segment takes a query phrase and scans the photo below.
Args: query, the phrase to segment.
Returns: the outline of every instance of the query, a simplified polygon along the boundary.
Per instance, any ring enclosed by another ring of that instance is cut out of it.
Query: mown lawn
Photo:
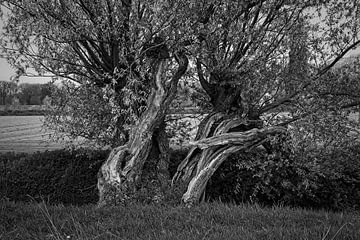
[[[191,209],[180,207],[145,205],[133,205],[126,207],[118,207],[97,209],[92,204],[83,207],[65,206],[47,206],[43,204],[29,204],[0,201],[0,239],[4,240],[23,239],[136,239],[197,239],[290,239],[307,239],[326,240],[339,239],[356,240],[360,239],[360,213],[338,213],[287,208],[287,207],[264,208],[254,205],[246,205],[236,206],[220,204],[204,204]]]

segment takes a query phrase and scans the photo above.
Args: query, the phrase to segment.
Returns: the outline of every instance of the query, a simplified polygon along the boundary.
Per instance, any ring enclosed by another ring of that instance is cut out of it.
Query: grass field
[[[0,152],[7,152],[11,151],[18,152],[32,152],[50,150],[56,149],[65,146],[65,143],[52,142],[49,136],[50,132],[46,132],[42,127],[42,116],[0,116]]]
[[[2,201],[0,207],[0,239],[6,240],[19,239],[50,239],[59,240],[72,239],[76,240],[105,239],[123,240],[150,239],[163,240],[167,239],[192,240],[212,239],[217,240],[223,239],[250,240],[268,239],[279,240],[356,240],[360,239],[360,219],[358,213],[335,213],[323,211],[313,211],[283,207],[263,208],[256,205],[226,205],[217,203],[205,204],[190,209],[182,206],[132,205],[131,206],[104,208],[99,209],[92,205],[79,207],[71,206],[47,206],[43,204],[27,204],[6,202]]]

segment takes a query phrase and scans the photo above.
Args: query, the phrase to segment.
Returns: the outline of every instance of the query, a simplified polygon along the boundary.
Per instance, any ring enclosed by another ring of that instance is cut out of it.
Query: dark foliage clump
[[[182,161],[183,160],[185,159],[188,153],[189,149],[178,149],[174,150],[171,150],[170,155],[169,169],[170,177],[172,178],[175,174],[177,170],[177,168]]]
[[[0,178],[1,186],[0,195],[5,198],[16,201],[45,201],[49,203],[75,204],[79,205],[83,204],[94,203],[98,200],[96,184],[97,180],[96,176],[101,164],[106,158],[108,151],[70,150],[57,150],[53,151],[39,152],[32,154],[17,154],[11,153],[0,155],[0,163],[1,167]]]
[[[97,178],[97,174],[101,165],[106,158],[109,152],[102,150],[90,150],[86,149],[72,150],[64,150],[60,150],[32,153],[34,154],[16,153],[8,153],[0,155],[0,196],[11,201],[44,201],[51,204],[70,204],[79,205],[98,202]],[[173,150],[171,153],[171,159],[169,169],[171,176],[173,176],[179,163],[185,158],[188,150]],[[141,192],[136,201],[146,198],[146,193]],[[169,191],[169,195],[165,198],[174,198],[173,193]]]
[[[221,165],[209,182],[206,191],[206,200],[211,201],[218,201],[236,203],[236,204],[249,202],[264,205],[283,205],[316,209],[345,210],[360,210],[360,202],[360,146],[354,146],[318,156],[309,152],[300,156],[292,153],[282,148],[277,150],[275,154],[268,155],[265,150],[255,149],[249,152],[235,154]],[[97,173],[102,163],[108,155],[108,151],[84,150],[59,150],[26,154],[7,153],[0,156],[0,196],[11,201],[44,201],[51,204],[69,204],[78,205],[96,203],[98,199],[97,182]],[[172,150],[169,167],[170,177],[174,175],[179,164],[186,156],[188,150]],[[181,196],[187,188],[177,185],[175,189],[169,189],[164,200],[179,205]],[[139,202],[148,197],[146,192],[140,192],[134,201]]]
[[[360,161],[360,146],[355,146],[344,149],[339,149],[330,153],[317,156],[310,153],[303,153],[302,156],[280,151],[276,154],[270,156],[264,152],[257,150],[249,152],[236,154],[232,156],[226,161],[222,165],[215,173],[208,185],[206,194],[209,201],[220,201],[237,203],[248,202],[256,203],[264,205],[283,205],[316,209],[325,209],[338,211],[345,210],[360,210]]]

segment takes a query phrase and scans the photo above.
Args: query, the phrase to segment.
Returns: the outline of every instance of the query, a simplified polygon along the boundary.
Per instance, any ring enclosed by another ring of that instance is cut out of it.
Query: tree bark
[[[187,183],[187,190],[181,199],[185,204],[190,206],[198,203],[202,195],[210,178],[223,162],[227,159],[229,155],[241,151],[245,151],[262,144],[266,141],[268,136],[281,133],[287,130],[282,127],[275,127],[257,128],[248,120],[240,117],[227,115],[223,113],[213,113],[203,120],[199,128],[198,134],[195,141],[191,143],[193,146],[190,150],[187,156],[179,166],[176,174],[173,179],[173,183],[180,181]],[[244,128],[242,132],[240,128]]]
[[[259,145],[263,145],[268,151],[268,136],[281,133],[287,130],[282,127],[264,127],[261,119],[259,110],[254,106],[246,98],[242,84],[236,85],[232,84],[232,82],[242,76],[240,72],[228,70],[215,70],[210,73],[207,81],[203,74],[200,60],[198,58],[197,63],[197,71],[200,83],[208,95],[213,108],[213,113],[209,114],[200,124],[193,146],[190,150],[187,156],[180,164],[172,180],[172,184],[187,184],[187,190],[181,199],[185,204],[190,205],[197,204],[205,190],[208,181],[221,164],[232,154],[241,151],[247,151]]]
[[[164,120],[166,112],[175,95],[178,81],[185,73],[187,69],[188,60],[185,54],[179,54],[176,59],[179,65],[177,70],[170,81],[166,78],[167,59],[160,59],[156,64],[156,68],[153,87],[148,99],[147,105],[148,107],[138,122],[133,128],[130,133],[129,140],[125,145],[113,148],[107,159],[102,166],[98,174],[99,206],[125,203],[128,200],[141,189],[146,188],[147,190],[152,189],[153,200],[158,201],[161,196],[161,188],[165,186],[169,180],[168,167],[168,162],[169,158],[168,151],[168,144],[164,129]]]

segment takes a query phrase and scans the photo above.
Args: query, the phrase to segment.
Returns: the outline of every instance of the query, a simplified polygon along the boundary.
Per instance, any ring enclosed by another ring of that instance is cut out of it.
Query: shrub
[[[308,165],[312,174],[315,175],[318,183],[317,190],[315,194],[317,202],[320,206],[330,206],[334,209],[360,209],[360,145],[355,145],[344,148],[338,149],[334,151],[316,157],[315,161]]]
[[[172,151],[171,149],[170,156],[169,169],[170,177],[172,178],[175,174],[177,170],[177,168],[182,161],[183,160],[184,160],[188,153],[189,149],[173,149]]]
[[[219,200],[238,203],[243,202],[255,202],[266,205],[287,205],[300,207],[337,210],[354,209],[360,209],[360,163],[358,160],[360,156],[360,146],[354,146],[336,150],[324,155],[315,155],[312,153],[304,153],[300,156],[285,151],[279,151],[277,154],[268,156],[265,152],[258,151],[258,150],[231,156],[215,173],[207,187],[207,195],[209,200]],[[305,161],[303,158],[310,157]]]
[[[335,210],[354,209],[360,209],[360,156],[360,146],[353,146],[322,155],[316,155],[310,152],[300,156],[281,149],[269,156],[265,151],[256,150],[233,155],[221,165],[209,182],[206,191],[207,199],[211,201],[220,201],[237,203],[250,202],[266,205],[285,205],[310,208],[322,208]],[[83,204],[94,203],[98,200],[97,191],[97,172],[108,153],[107,151],[92,151],[84,150],[58,150],[32,154],[22,154],[9,153],[0,155],[0,195],[10,200],[21,201],[27,201],[31,200],[40,201],[44,200],[49,203],[55,204],[59,203],[79,205]],[[163,201],[174,205],[178,204],[187,186],[178,186],[174,189],[166,189]],[[175,174],[177,167],[187,154],[187,150],[171,150],[171,158],[169,169],[171,177]],[[150,194],[144,190],[134,197],[134,202],[148,202]],[[310,157],[305,162],[305,157]]]
[[[32,154],[16,154],[10,153],[0,156],[1,163],[4,167],[0,177],[1,185],[0,195],[12,200],[19,201],[36,200],[34,201],[44,200],[50,203],[77,204],[82,204],[93,203],[97,201],[97,191],[96,186],[97,180],[96,175],[101,164],[107,155],[107,151],[64,150],[56,150],[54,151],[39,152]]]
[[[27,201],[31,200],[40,201],[44,200],[49,203],[55,204],[59,203],[66,204],[74,204],[78,205],[92,203],[96,203],[98,199],[97,180],[97,173],[102,163],[107,157],[108,151],[96,151],[81,149],[79,150],[57,150],[53,151],[39,152],[33,154],[17,153],[8,153],[0,155],[0,196],[15,201]],[[175,173],[178,165],[187,154],[187,150],[173,150],[171,153],[171,158],[169,170],[172,177]],[[166,189],[165,201],[169,201],[176,202],[175,198],[180,194],[174,190]],[[141,202],[147,202],[150,195],[145,190],[140,192],[134,201]]]

